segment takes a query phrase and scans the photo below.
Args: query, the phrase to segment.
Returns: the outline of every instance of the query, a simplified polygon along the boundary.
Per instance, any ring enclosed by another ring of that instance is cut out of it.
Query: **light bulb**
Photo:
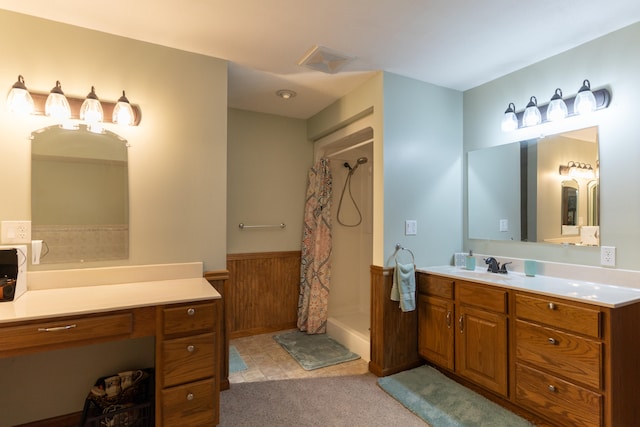
[[[574,112],[581,115],[590,113],[596,110],[596,100],[594,95],[590,87],[590,81],[585,79],[582,86],[578,92],[574,101]]]
[[[568,110],[566,104],[562,98],[562,92],[560,88],[557,88],[549,103],[547,107],[547,121],[557,121],[566,118],[568,114]]]
[[[24,83],[24,79],[22,75],[19,75],[16,83],[12,87],[7,97],[7,104],[10,112],[21,114],[31,114],[35,111],[34,102]]]
[[[501,128],[503,132],[510,132],[516,130],[518,127],[518,120],[515,111],[515,106],[513,103],[509,103],[508,107],[503,116],[501,124]]]
[[[541,123],[541,114],[537,106],[537,100],[535,96],[531,96],[529,103],[528,103],[523,115],[523,125],[526,127],[533,126],[537,125]]]
[[[64,122],[70,118],[71,113],[69,104],[63,92],[62,91],[60,82],[56,80],[56,86],[51,91],[47,98],[45,105],[45,114],[61,122]]]
[[[116,104],[113,110],[112,117],[112,121],[117,124],[122,125],[133,125],[135,117],[134,113],[129,101],[126,96],[124,90],[123,93]]]

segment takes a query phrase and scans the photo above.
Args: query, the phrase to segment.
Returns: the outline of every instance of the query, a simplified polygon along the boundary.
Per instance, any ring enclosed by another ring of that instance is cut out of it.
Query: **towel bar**
[[[278,228],[283,229],[286,227],[285,223],[276,224],[270,225],[247,225],[243,223],[239,223],[238,227],[242,230],[246,229],[267,228]]]
[[[415,258],[414,254],[410,249],[402,247],[400,243],[396,243],[395,248],[396,248],[395,253],[395,260],[397,264],[398,251],[399,252],[404,250],[410,253],[412,258],[412,262],[415,266]]]

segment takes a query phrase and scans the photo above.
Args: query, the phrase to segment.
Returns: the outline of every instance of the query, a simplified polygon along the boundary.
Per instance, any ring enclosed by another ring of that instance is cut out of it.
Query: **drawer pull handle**
[[[556,308],[556,304],[552,302],[549,302],[548,304],[548,308],[551,310],[555,310]]]
[[[189,353],[193,353],[195,350],[195,346],[193,345],[188,345],[187,348],[186,348]]]
[[[195,310],[194,308],[190,308],[187,310],[187,314],[190,316],[193,316],[195,314]]]
[[[451,311],[448,311],[446,317],[447,328],[450,329],[451,327]]]
[[[186,397],[187,401],[192,401],[194,398],[195,397],[193,393],[188,393]]]
[[[38,332],[54,332],[58,331],[69,330],[77,327],[77,325],[75,324],[72,324],[68,325],[56,327],[46,328],[38,328]]]
[[[557,390],[555,386],[553,385],[548,385],[548,390],[551,392],[556,392]]]
[[[559,342],[555,339],[550,337],[548,339],[548,343],[552,345],[557,345],[558,343]]]
[[[464,326],[463,321],[463,317],[462,314],[459,318],[459,322],[460,332],[461,334],[464,333]]]

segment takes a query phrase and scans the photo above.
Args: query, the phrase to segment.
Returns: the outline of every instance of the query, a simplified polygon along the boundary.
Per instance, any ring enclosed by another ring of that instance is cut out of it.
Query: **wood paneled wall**
[[[227,269],[229,273],[229,279],[225,291],[226,324],[230,339],[292,328],[296,328],[301,255],[300,251],[288,251],[286,252],[274,252],[235,254],[227,254]]]
[[[371,359],[369,363],[369,370],[377,376],[385,376],[416,367],[424,363],[418,354],[417,311],[403,312],[399,307],[399,303],[390,300],[390,296],[394,269],[372,265],[370,270],[371,274]]]

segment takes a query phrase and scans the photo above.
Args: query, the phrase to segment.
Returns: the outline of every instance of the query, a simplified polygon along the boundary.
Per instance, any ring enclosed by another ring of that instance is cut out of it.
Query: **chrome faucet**
[[[501,265],[500,264],[494,257],[484,258],[485,263],[489,265],[488,266],[487,271],[489,272],[501,274],[506,274],[509,272],[506,268],[507,265],[512,263],[511,262],[507,262]]]

